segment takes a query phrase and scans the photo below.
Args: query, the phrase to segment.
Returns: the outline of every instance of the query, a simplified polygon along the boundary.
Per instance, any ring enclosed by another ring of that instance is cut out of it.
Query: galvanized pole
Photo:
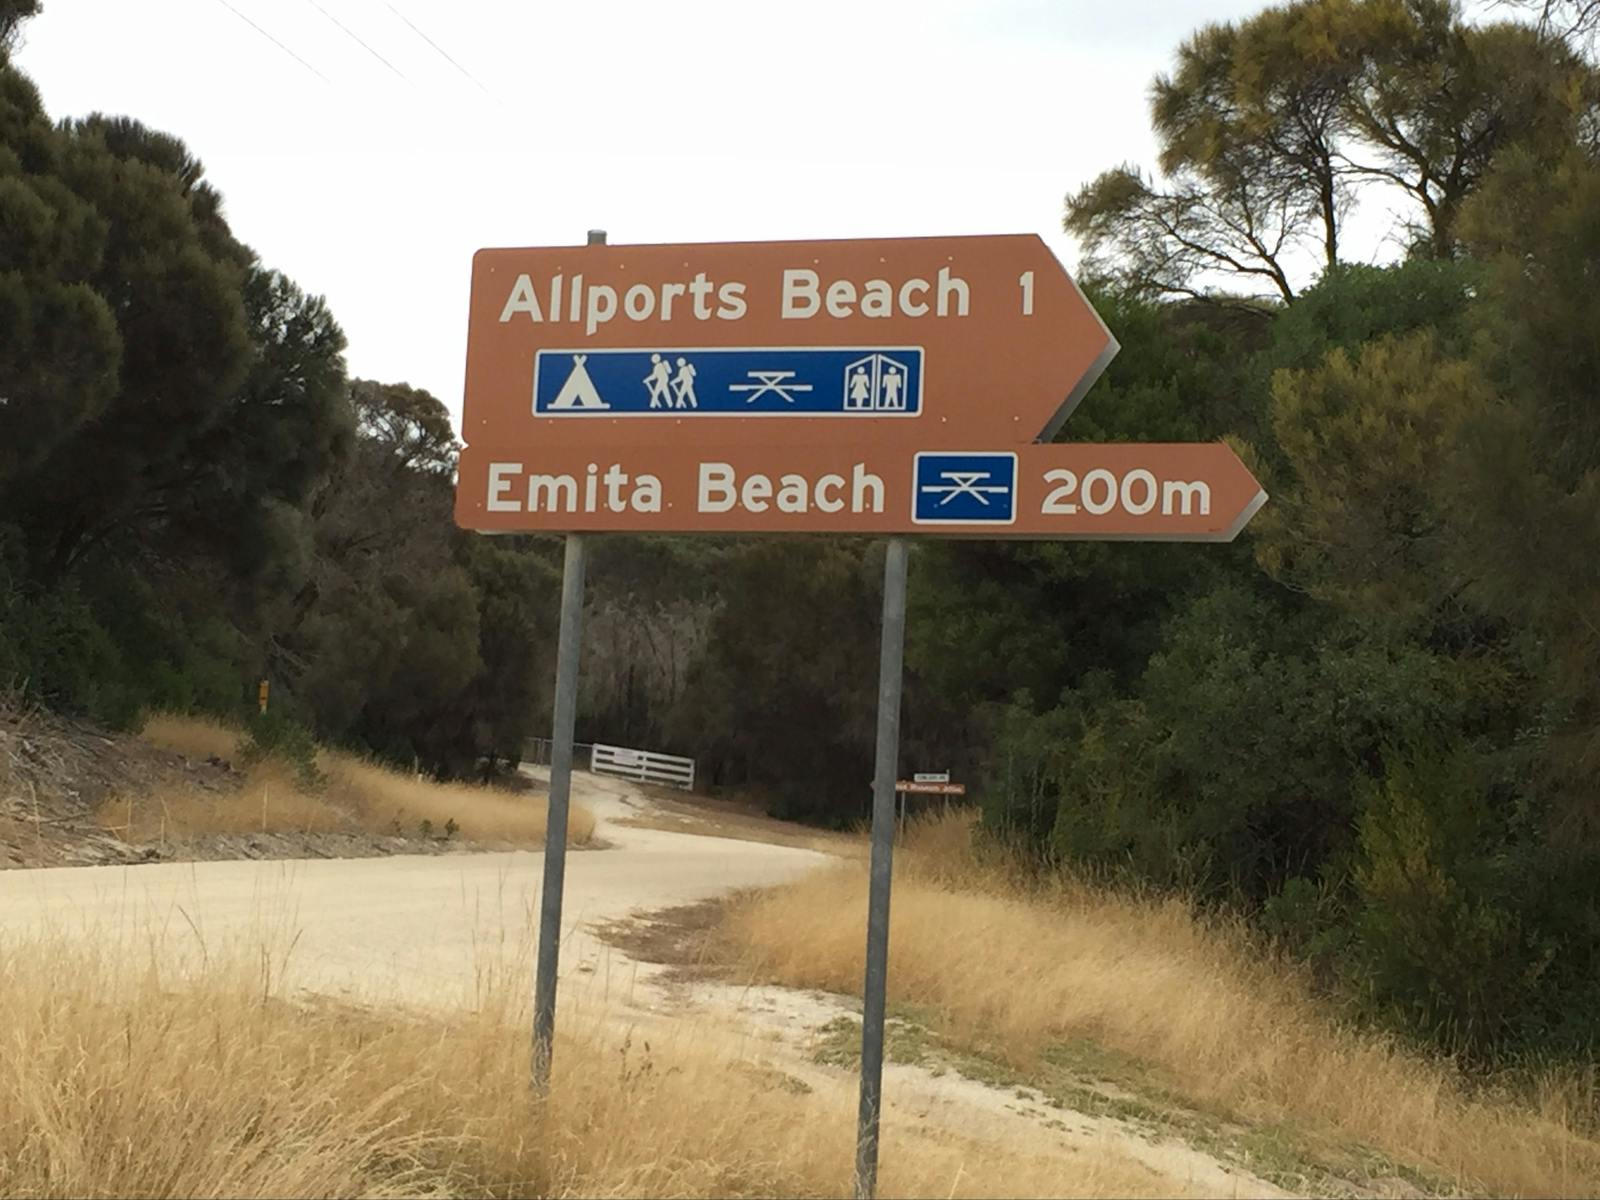
[[[547,828],[544,857],[535,988],[532,1076],[534,1091],[541,1097],[549,1093],[559,959],[572,765],[587,544],[582,534],[570,533],[566,535],[551,748]],[[604,245],[606,232],[591,229],[587,238],[588,245]]]
[[[902,536],[888,541],[885,568],[871,847],[871,861],[863,1009],[861,1080],[854,1194],[858,1200],[871,1200],[876,1191],[881,1107],[892,855],[893,851],[906,604],[908,544]]]

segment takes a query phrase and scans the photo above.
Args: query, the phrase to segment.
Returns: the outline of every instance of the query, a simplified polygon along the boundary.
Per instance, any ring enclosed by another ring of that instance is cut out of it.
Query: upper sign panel
[[[1047,439],[1115,354],[1117,343],[1040,238],[1020,235],[918,239],[483,250],[474,259],[463,431],[468,445],[520,446],[603,445],[644,423],[659,444],[831,445],[866,442],[934,449],[956,444],[1015,444]]]

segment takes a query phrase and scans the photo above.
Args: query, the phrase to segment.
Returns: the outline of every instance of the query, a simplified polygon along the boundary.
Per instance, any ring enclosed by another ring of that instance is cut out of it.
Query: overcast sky
[[[668,0],[454,0],[448,5],[399,0],[47,0],[17,55],[56,118],[98,111],[130,115],[184,139],[223,194],[234,233],[308,290],[326,295],[348,336],[352,374],[426,387],[459,417],[470,261],[477,247],[580,243],[587,228],[606,228],[613,243],[1039,232],[1071,268],[1078,251],[1059,230],[1063,196],[1118,161],[1152,162],[1145,92],[1180,40],[1201,23],[1253,13],[1262,0]]]

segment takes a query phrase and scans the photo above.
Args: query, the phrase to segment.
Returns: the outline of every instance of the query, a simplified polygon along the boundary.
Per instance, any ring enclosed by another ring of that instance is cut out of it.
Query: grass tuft
[[[189,1196],[838,1196],[849,1192],[856,1104],[848,1086],[817,1090],[689,1031],[653,1043],[594,1019],[568,1019],[556,1046],[552,1100],[541,1104],[527,1087],[527,1017],[515,988],[490,996],[473,1013],[437,1018],[288,996],[281,992],[282,962],[270,953],[213,954],[202,972],[182,971],[157,952],[112,959],[84,940],[49,939],[0,945],[0,993],[6,997],[6,1020],[0,1032],[0,1200],[108,1195]],[[911,1129],[890,1115],[883,1150],[882,1193],[899,1196],[1170,1196],[1174,1185],[1139,1166],[1088,1150],[1064,1160]]]
[[[442,783],[326,748],[316,754],[318,784],[312,785],[294,765],[271,757],[244,764],[242,732],[213,719],[159,713],[147,722],[141,735],[153,744],[197,760],[220,759],[242,769],[242,786],[232,789],[196,786],[108,800],[96,814],[100,825],[138,842],[177,841],[212,834],[283,833],[304,834],[337,833],[462,839],[530,846],[543,845],[548,826],[545,797],[464,783]],[[581,847],[593,839],[594,817],[579,805],[571,806],[568,841]]]

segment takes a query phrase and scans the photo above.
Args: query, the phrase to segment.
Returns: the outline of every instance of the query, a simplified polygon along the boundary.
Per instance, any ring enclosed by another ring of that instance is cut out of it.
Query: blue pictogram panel
[[[917,525],[1009,525],[1015,522],[1018,461],[1015,453],[941,452],[925,452],[915,455],[913,519]]]
[[[540,350],[535,361],[532,410],[535,415],[557,417],[709,416],[902,417],[921,415],[923,396],[924,353],[921,347],[789,348],[768,349]]]

